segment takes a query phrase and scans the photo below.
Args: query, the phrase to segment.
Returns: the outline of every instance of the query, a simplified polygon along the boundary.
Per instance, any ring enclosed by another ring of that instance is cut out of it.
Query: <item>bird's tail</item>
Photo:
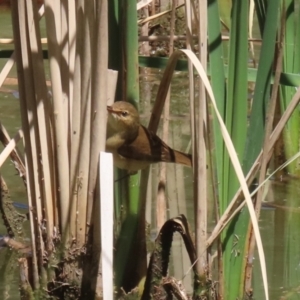
[[[192,155],[188,154],[175,150],[172,150],[175,152],[173,152],[175,160],[175,163],[177,163],[192,167]]]

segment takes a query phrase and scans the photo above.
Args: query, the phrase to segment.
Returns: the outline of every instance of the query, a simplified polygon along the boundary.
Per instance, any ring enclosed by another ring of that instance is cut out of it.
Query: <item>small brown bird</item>
[[[135,107],[129,103],[124,101],[117,101],[111,106],[107,106],[108,115],[107,130],[106,151],[113,154],[114,163],[118,168],[127,170],[132,173],[145,168],[151,163],[164,162],[178,163],[188,166],[192,166],[192,159],[191,155],[174,150],[167,145],[156,135],[140,124],[139,114]]]

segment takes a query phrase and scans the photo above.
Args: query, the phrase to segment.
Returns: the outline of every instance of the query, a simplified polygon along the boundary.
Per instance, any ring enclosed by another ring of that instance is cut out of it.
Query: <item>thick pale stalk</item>
[[[27,177],[27,193],[29,205],[31,207],[35,206],[37,194],[36,196],[35,184],[33,160],[29,124],[27,114],[26,96],[25,73],[25,68],[28,69],[28,59],[23,62],[23,56],[27,52],[26,41],[26,33],[23,31],[26,27],[25,9],[23,1],[11,1],[12,13],[12,19],[15,42],[15,49],[17,65],[19,86],[22,127],[24,132],[25,146],[25,158]],[[37,228],[34,222],[30,222],[32,247],[33,273],[33,283],[35,288],[39,288],[39,279],[38,266],[41,266],[41,263],[38,264],[37,253],[37,246],[41,244],[41,235]],[[36,219],[36,216],[31,209],[29,213],[32,220]]]
[[[94,8],[92,4],[85,2],[85,6],[83,28],[84,26],[83,43],[84,46],[83,51],[82,76],[81,89],[81,127],[80,138],[79,153],[78,168],[77,179],[79,183],[77,193],[78,200],[77,201],[77,211],[79,212],[76,224],[77,228],[76,232],[77,236],[77,242],[79,247],[85,243],[86,237],[86,222],[88,179],[89,172],[90,150],[91,118],[91,80],[92,64],[91,57],[93,46],[93,39],[90,38],[93,36],[94,20]]]
[[[78,177],[78,168],[79,150],[81,130],[81,80],[83,52],[83,33],[84,27],[79,25],[76,32],[76,51],[75,56],[74,77],[73,94],[71,110],[72,120],[71,136],[70,173],[70,209],[69,213],[70,223],[70,236],[72,239],[76,237],[76,230],[77,208],[78,191],[80,187],[80,183]],[[77,13],[77,18],[76,20],[78,24],[83,24],[84,0],[79,0],[76,7]]]
[[[196,269],[200,277],[203,282],[201,283],[205,286],[207,270],[207,256],[205,246],[205,242],[207,234],[207,176],[206,167],[207,163],[206,158],[206,146],[205,142],[206,126],[206,91],[203,82],[199,77],[199,95],[197,100],[195,100],[194,112],[196,121],[195,124],[195,134],[196,140],[193,141],[197,155],[194,161],[195,162],[194,169],[194,194],[195,216],[195,234],[196,254],[198,258],[196,265]],[[198,1],[199,20],[198,31],[199,59],[205,71],[206,71],[207,59],[207,1]]]
[[[106,132],[106,120],[107,80],[108,58],[108,48],[107,5],[107,0],[104,0],[96,4],[96,13],[95,40],[95,44],[92,55],[93,59],[92,80],[92,96],[91,119],[91,147],[90,160],[89,181],[87,199],[88,199],[87,208],[87,224],[91,224],[91,220],[94,198],[95,188],[97,176],[98,166],[99,152],[105,150]],[[100,243],[99,236],[96,243]]]
[[[43,63],[42,51],[40,41],[40,36],[38,20],[37,9],[32,2],[27,2],[28,29],[29,35],[29,40],[31,52],[31,59],[33,71],[32,73],[33,77],[36,98],[37,120],[38,122],[37,127],[39,135],[39,140],[42,162],[41,167],[43,176],[43,180],[41,182],[42,193],[43,197],[41,198],[45,212],[46,223],[47,231],[46,230],[47,238],[47,251],[51,251],[53,247],[53,243],[52,241],[54,229],[54,214],[53,203],[55,198],[53,194],[53,155],[51,139],[50,124],[49,120],[51,115],[49,102]]]
[[[68,0],[68,31],[69,55],[68,57],[69,59],[68,63],[69,73],[72,76],[68,76],[69,80],[69,114],[70,114],[69,118],[70,122],[69,131],[69,141],[71,144],[72,132],[72,107],[73,103],[74,87],[74,78],[75,68],[76,46],[76,36],[77,32],[76,11],[76,4],[73,0]],[[69,150],[71,154],[71,150],[69,149]]]
[[[68,224],[69,216],[69,205],[70,201],[69,196],[69,163],[68,150],[66,140],[67,134],[66,117],[63,104],[64,100],[62,88],[62,84],[60,68],[61,60],[61,52],[60,19],[60,5],[59,1],[47,0],[45,2],[45,16],[46,20],[49,54],[49,61],[51,76],[52,89],[54,117],[53,118],[54,124],[55,140],[54,144],[57,160],[56,164],[58,177],[58,195],[60,210],[60,226],[62,234],[64,234]]]
[[[96,181],[98,173],[98,169],[99,155],[100,151],[105,151],[106,133],[106,118],[107,112],[106,108],[107,96],[108,58],[108,4],[107,0],[104,0],[95,4],[95,19],[96,17],[94,36],[95,42],[92,53],[93,62],[92,69],[92,84],[91,123],[91,145],[90,160],[89,179],[87,199],[87,224],[91,224],[92,210],[100,206],[100,197],[95,199],[96,185]],[[99,254],[101,250],[101,236],[99,224],[100,224],[100,217],[98,213],[93,214],[94,219],[93,242],[93,259],[99,268],[95,279],[96,283],[95,290],[96,296],[101,294],[102,279],[100,271],[101,265],[101,261],[99,258]],[[93,205],[95,201],[95,207]]]
[[[60,50],[61,52],[61,60],[60,65],[61,81],[63,101],[63,112],[65,124],[65,142],[67,140],[68,156],[70,152],[70,137],[69,133],[70,123],[70,116],[69,105],[70,100],[69,79],[73,76],[70,76],[69,63],[69,37],[68,33],[69,29],[68,22],[68,11],[69,9],[68,4],[68,0],[60,0],[60,23],[57,24],[57,30],[60,30],[60,38],[59,43],[61,46]]]

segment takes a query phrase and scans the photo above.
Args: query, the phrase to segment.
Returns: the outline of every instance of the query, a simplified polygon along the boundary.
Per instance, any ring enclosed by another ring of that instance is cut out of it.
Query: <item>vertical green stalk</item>
[[[224,121],[225,118],[226,88],[226,83],[224,67],[222,36],[220,18],[219,7],[218,2],[210,0],[208,3],[208,33],[210,69],[211,77],[211,83],[218,109]],[[213,112],[213,121],[212,128],[213,126],[214,152],[213,160],[216,167],[216,174],[212,177],[213,183],[213,188],[219,193],[213,193],[216,195],[223,195],[223,167],[224,145],[223,139],[215,113]],[[224,285],[222,273],[221,257],[219,257],[219,285],[219,291],[220,295],[224,295]],[[220,199],[215,199],[217,208],[220,201]],[[219,245],[219,255],[222,255]],[[220,211],[216,214],[219,215]]]
[[[246,136],[247,106],[248,87],[247,76],[248,45],[247,34],[248,4],[244,1],[236,0],[233,2],[232,13],[232,19],[230,41],[228,75],[227,93],[227,97],[225,113],[225,119],[226,125],[231,135],[236,151],[241,156],[244,150]],[[224,154],[224,178],[225,182],[224,187],[224,199],[230,200],[236,191],[237,187],[237,180],[235,179],[235,184],[233,184],[232,180],[235,176],[227,153]],[[229,178],[231,182],[230,186],[228,182]]]
[[[261,51],[254,94],[247,140],[247,146],[245,151],[243,169],[246,174],[251,167],[255,159],[261,150],[265,134],[265,121],[268,116],[266,115],[267,107],[270,97],[270,89],[271,77],[273,65],[276,42],[279,6],[280,1],[277,0],[268,2],[265,17],[263,20],[264,27],[260,29],[263,34]],[[249,272],[249,265],[251,264],[253,255],[251,253],[251,248],[253,251],[253,239],[251,242],[248,252],[247,258],[248,264],[248,268],[245,268],[246,272]],[[243,286],[244,292],[242,289],[240,293],[244,293],[250,289],[249,284],[249,280],[245,279],[246,286]],[[239,235],[240,227],[236,226],[235,234]],[[251,230],[249,230],[245,240],[250,240],[250,236]],[[247,273],[244,275],[248,278]]]
[[[257,75],[252,107],[248,132],[247,143],[244,156],[243,167],[244,173],[247,173],[250,169],[253,163],[260,151],[262,146],[264,136],[263,134],[264,130],[265,114],[267,107],[267,102],[270,96],[270,82],[272,73],[272,69],[274,57],[276,39],[278,19],[279,0],[274,0],[269,2],[266,15],[265,26],[263,32],[263,38],[260,57],[260,63],[258,67]]]
[[[248,39],[247,41],[248,31],[247,23],[248,15],[248,1],[236,0],[232,2],[232,14],[230,36],[228,72],[227,94],[227,98],[225,110],[225,123],[241,162],[245,147],[247,124],[247,100],[248,90],[247,73],[248,51]],[[224,255],[223,254],[224,289],[225,292],[224,299],[235,299],[241,296],[240,290],[243,283],[243,279],[244,251],[245,243],[242,237],[246,235],[248,220],[247,216],[240,217],[239,224],[241,230],[238,237],[234,235],[234,231],[237,220],[232,223],[224,233],[222,239]],[[223,160],[223,191],[220,205],[221,211],[223,211],[235,193],[238,188],[238,182],[227,153],[228,152],[224,152]],[[242,255],[238,255],[239,251]]]
[[[299,42],[300,38],[299,21],[299,0],[297,3],[293,0],[283,1],[282,9],[285,13],[285,39],[283,47],[284,47],[283,72],[296,73],[300,72],[299,54],[300,48]],[[284,138],[284,145],[286,158],[288,159],[299,151],[300,129],[300,124],[299,119],[300,115],[299,110],[295,110],[293,114],[287,123],[283,134]],[[281,99],[281,110],[285,111],[291,100],[295,91],[293,87],[281,87],[280,101]],[[288,168],[289,172],[293,174],[300,174],[299,159],[289,165]]]
[[[219,111],[224,121],[225,118],[226,88],[226,83],[224,67],[222,37],[219,11],[218,2],[210,0],[208,7],[208,25],[209,47],[210,68],[211,78],[211,83],[214,94]],[[217,169],[217,178],[219,194],[223,195],[223,183],[222,179],[223,175],[223,165],[224,145],[222,135],[219,129],[219,125],[214,114],[213,121],[213,126],[215,149],[215,157]]]
[[[143,213],[139,214],[139,175],[129,176],[128,182],[128,186],[122,186],[121,196],[128,196],[128,205],[126,211],[126,218],[122,226],[116,248],[116,258],[115,262],[116,270],[116,287],[125,287],[125,290],[129,290],[136,286],[140,279],[139,269],[140,261],[137,256],[143,261],[144,259],[141,254],[136,252],[140,247],[140,243],[145,243],[144,239],[136,238],[138,226],[141,217],[144,221]],[[118,55],[123,58],[121,77],[123,99],[128,101],[137,106],[137,102],[139,98],[139,84],[138,61],[138,38],[137,17],[136,2],[128,0],[121,2],[121,17],[122,23],[119,29],[122,30],[122,40],[121,51]],[[116,11],[111,11],[111,16],[116,16]],[[124,172],[119,172],[119,176],[122,176]],[[116,25],[111,23],[112,26]],[[113,5],[111,8],[114,9]]]

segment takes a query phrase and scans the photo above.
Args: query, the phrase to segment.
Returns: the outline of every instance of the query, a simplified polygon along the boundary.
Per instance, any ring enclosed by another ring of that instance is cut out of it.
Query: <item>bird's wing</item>
[[[175,153],[174,155],[175,150],[172,149],[167,145],[155,134],[151,132],[144,127],[140,125],[138,137],[133,140],[133,141],[125,143],[118,149],[118,153],[124,157],[132,159],[153,162],[158,162],[160,161],[171,162],[175,160]]]

